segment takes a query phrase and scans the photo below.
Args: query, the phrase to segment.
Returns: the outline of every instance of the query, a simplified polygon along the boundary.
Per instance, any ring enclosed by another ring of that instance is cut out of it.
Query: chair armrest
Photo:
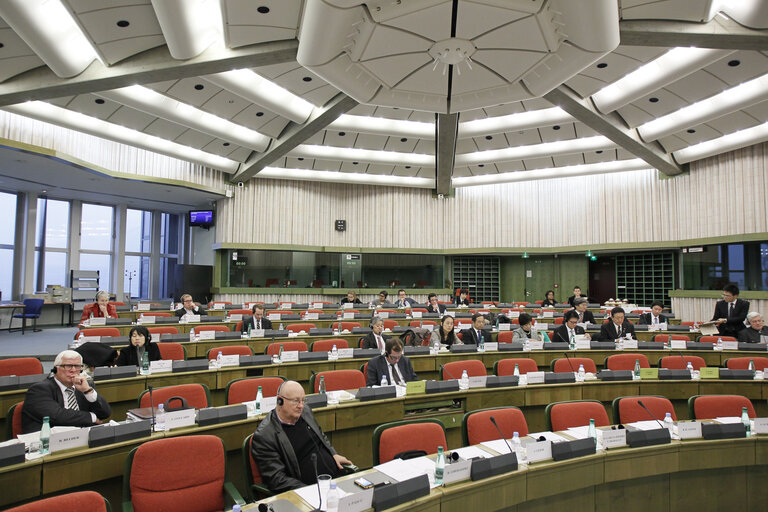
[[[122,512],[134,512],[134,509],[131,501],[123,501],[122,504]]]
[[[231,482],[225,480],[224,485],[224,490],[229,496],[230,500],[237,504],[242,506],[246,504],[245,500],[244,500],[235,487]]]
[[[252,483],[251,486],[251,493],[256,500],[257,501],[269,497],[273,496],[274,494],[267,486],[262,483]]]

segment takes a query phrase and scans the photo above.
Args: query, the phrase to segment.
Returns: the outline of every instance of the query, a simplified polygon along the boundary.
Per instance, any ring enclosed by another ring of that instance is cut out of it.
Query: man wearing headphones
[[[252,308],[252,316],[243,319],[242,328],[242,333],[249,333],[251,329],[260,330],[258,329],[270,330],[273,328],[272,323],[269,319],[264,318],[264,307],[260,304],[255,304]]]
[[[305,394],[301,385],[294,381],[286,381],[278,388],[276,408],[266,415],[254,433],[251,445],[251,452],[264,482],[273,493],[278,493],[312,484],[317,481],[316,474],[330,474],[334,478],[343,474],[343,465],[352,464],[349,460],[337,453],[317,423],[309,407],[305,407]],[[317,473],[313,461],[313,454],[316,458]]]
[[[369,360],[367,371],[367,386],[380,385],[384,376],[389,385],[404,385],[410,381],[416,381],[418,378],[414,371],[410,361],[407,357],[403,355],[403,345],[399,338],[391,338],[386,341],[385,346],[385,353]]]
[[[68,426],[85,427],[99,424],[110,416],[111,409],[107,401],[91,387],[82,372],[82,356],[73,350],[65,350],[57,355],[54,362],[53,374],[46,379],[31,386],[26,393],[22,413],[22,432],[27,433],[39,431],[44,417],[49,416],[51,426]]]
[[[385,348],[385,344],[389,337],[383,335],[384,325],[383,320],[377,316],[373,316],[370,323],[371,332],[361,339],[364,340],[361,348],[366,349],[378,349],[383,353]]]
[[[195,304],[192,296],[188,294],[185,294],[180,297],[182,303],[182,307],[175,311],[175,316],[180,317],[187,315],[201,315],[205,314],[205,309],[203,306]]]

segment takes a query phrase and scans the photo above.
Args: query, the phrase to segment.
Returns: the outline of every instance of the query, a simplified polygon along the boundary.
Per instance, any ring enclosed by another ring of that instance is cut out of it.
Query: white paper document
[[[317,484],[302,487],[294,490],[300,497],[303,500],[307,503],[314,509],[320,508],[320,505]],[[339,487],[336,487],[339,493],[339,497],[342,498],[349,494]],[[323,496],[322,510],[326,510],[325,501],[325,496]]]
[[[579,427],[572,427],[565,430],[565,434],[566,433],[575,439],[586,439],[589,435],[589,426],[581,426]]]
[[[490,458],[494,456],[493,454],[477,446],[469,446],[452,450],[452,452],[457,453],[460,458],[467,460],[478,457],[483,458]]]
[[[637,430],[641,430],[645,431],[657,429],[662,428],[658,421],[651,420],[644,421],[640,421],[627,424],[629,426],[636,428]]]
[[[543,432],[529,433],[528,436],[532,438],[537,439],[540,437],[544,437],[546,441],[547,440],[555,443],[559,442],[568,441],[568,439],[558,434],[547,431]]]
[[[496,439],[498,440],[486,441],[479,444],[487,448],[492,450],[498,454],[503,454],[510,453],[509,447],[505,441],[501,439]]]
[[[434,478],[435,462],[427,457],[419,457],[405,461],[400,459],[395,459],[386,463],[373,467],[395,481],[402,481],[417,477],[423,474],[428,476],[431,488],[438,486],[434,482]]]
[[[725,424],[732,424],[741,423],[741,418],[739,417],[716,417],[718,418],[713,418],[720,423]]]

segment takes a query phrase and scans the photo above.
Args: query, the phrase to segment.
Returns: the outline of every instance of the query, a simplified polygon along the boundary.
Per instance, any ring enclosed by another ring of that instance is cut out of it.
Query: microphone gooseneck
[[[665,428],[661,421],[657,418],[653,414],[645,405],[641,400],[637,400],[638,405],[640,405],[651,417],[653,419],[659,424],[661,428]]]
[[[504,436],[501,430],[496,421],[494,416],[490,416],[490,420],[493,424],[499,433],[500,434],[500,438],[504,441],[510,451],[510,453],[514,453],[514,451]]]

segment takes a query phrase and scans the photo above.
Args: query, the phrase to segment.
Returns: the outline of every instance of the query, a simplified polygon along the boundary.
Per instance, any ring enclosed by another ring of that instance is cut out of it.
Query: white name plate
[[[413,319],[414,318],[422,318],[422,312],[420,311],[412,311],[411,315]]]
[[[250,337],[264,337],[264,334],[265,330],[263,329],[252,329],[250,335]]]
[[[102,326],[106,325],[106,317],[94,317],[89,319],[89,326]]]
[[[277,397],[273,396],[274,397],[263,397],[261,403],[261,413],[267,413],[275,409]]]
[[[238,353],[233,355],[222,355],[221,362],[221,367],[239,366],[239,357]]]
[[[471,461],[465,460],[460,460],[453,463],[445,465],[443,479],[443,483],[447,484],[462,480],[468,479],[470,476]]]
[[[352,309],[354,308],[354,304],[352,303],[345,303],[343,304],[342,305],[342,309]]]
[[[498,330],[501,331],[509,331],[511,328],[511,324],[507,323],[500,323],[498,326]]]
[[[191,323],[199,323],[201,320],[200,315],[186,315],[186,322]]]
[[[377,316],[382,319],[388,319],[389,317],[389,312],[385,311],[381,311],[377,313]]]
[[[137,305],[137,311],[148,311],[151,309],[151,305],[148,303],[140,303],[138,304]]]
[[[101,340],[101,336],[84,336],[82,340],[83,343],[92,342],[100,342]]]
[[[50,452],[53,453],[62,450],[87,446],[88,444],[88,435],[89,429],[85,428],[80,428],[73,430],[69,430],[61,432],[52,432],[50,436],[49,443]]]
[[[198,334],[200,340],[214,340],[215,338],[216,331],[210,330],[201,330]]]
[[[278,313],[269,313],[266,317],[270,320],[278,320],[278,322],[281,318],[281,315]]]
[[[624,339],[623,342],[623,348],[626,349],[630,349],[637,350],[638,348],[638,341],[633,339]]]
[[[591,344],[590,340],[583,338],[575,338],[575,348],[578,350],[587,350],[591,349]]]
[[[548,311],[542,311],[542,318],[553,318],[554,316],[554,312],[550,310],[546,310]]]
[[[532,442],[525,445],[526,449],[527,458],[529,462],[538,462],[544,460],[552,459],[551,441],[546,440],[544,441]]]
[[[520,312],[518,311],[511,311],[510,313],[510,317],[513,318],[519,318],[520,314]]]
[[[166,429],[169,430],[182,427],[194,425],[196,417],[196,412],[194,408],[190,409],[166,412],[165,417]]]
[[[280,309],[283,310],[290,310],[292,307],[292,303],[283,303],[281,304],[280,305]]]
[[[142,324],[152,324],[156,323],[156,316],[143,315],[139,318],[139,322]]]
[[[372,508],[373,487],[372,488],[346,495],[339,499],[338,512],[360,512]]]
[[[529,372],[525,375],[527,375],[527,384],[535,384],[544,383],[545,377],[545,372],[537,371],[535,372]]]
[[[702,438],[702,426],[701,422],[695,421],[689,422],[680,422],[677,424],[678,436],[682,439],[687,439]]]
[[[754,433],[759,434],[768,434],[768,418],[754,418]]]
[[[221,303],[214,303],[212,309],[215,310],[224,310],[225,308],[225,304]]]
[[[354,312],[344,312],[343,315],[343,319],[348,320],[352,320],[356,317],[355,316]]]
[[[549,329],[549,324],[547,323],[536,322],[535,326],[535,330],[538,331],[545,331]]]
[[[243,319],[243,314],[230,314],[229,319],[229,321],[235,322],[242,321]]]
[[[544,345],[544,341],[540,341],[530,340],[529,343],[529,348],[532,350],[543,350]]]
[[[150,373],[155,374],[155,373],[172,372],[172,360],[159,360],[155,361],[150,361]]]
[[[281,360],[283,362],[297,362],[299,359],[299,352],[297,351],[284,351],[282,355]]]
[[[722,346],[723,350],[738,350],[738,342],[736,341],[723,341]]]
[[[486,386],[486,382],[487,376],[483,375],[484,376],[477,376],[469,377],[469,388],[482,388]]]
[[[319,318],[319,314],[317,313],[306,313],[304,316],[304,320],[318,320]]]
[[[353,358],[354,353],[354,349],[352,348],[340,348],[342,349],[337,349],[338,351],[338,355],[339,359]]]
[[[311,308],[314,309],[323,309],[324,305],[323,302],[314,302],[311,304]]]
[[[687,344],[686,340],[672,339],[670,343],[670,345],[671,349],[676,350],[683,350],[687,349]]]
[[[603,448],[613,448],[622,447],[627,445],[626,438],[626,429],[618,429],[616,430],[598,430],[598,435],[601,436]]]
[[[498,342],[489,342],[485,343],[485,350],[488,351],[498,351]]]

